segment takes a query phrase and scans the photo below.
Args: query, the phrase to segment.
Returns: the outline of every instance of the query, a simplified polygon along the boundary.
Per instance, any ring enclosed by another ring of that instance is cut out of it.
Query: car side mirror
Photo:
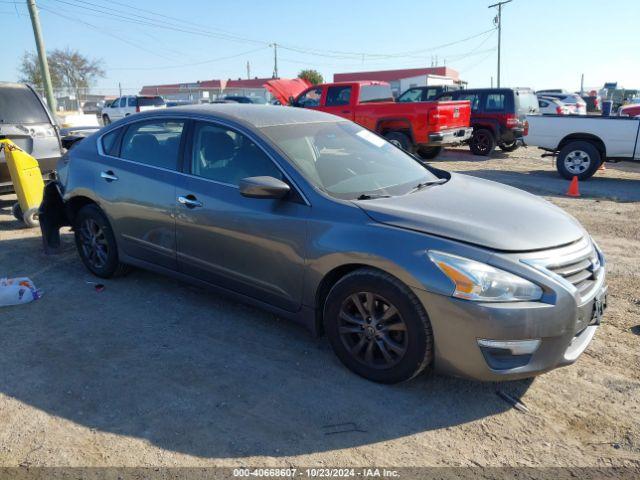
[[[273,177],[267,176],[259,176],[255,177],[248,177],[239,181],[239,190],[241,195],[248,198],[271,199],[281,199],[289,193],[291,187],[286,183]]]

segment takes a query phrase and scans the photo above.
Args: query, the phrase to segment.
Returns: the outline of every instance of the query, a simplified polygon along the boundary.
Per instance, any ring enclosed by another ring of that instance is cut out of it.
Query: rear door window
[[[516,113],[523,115],[539,113],[539,101],[537,95],[530,91],[516,91],[514,96],[516,105],[515,106]]]
[[[121,133],[121,127],[108,133],[103,136],[101,141],[102,145],[103,152],[107,155],[112,156],[117,156],[118,147],[119,142],[117,141]]]
[[[4,123],[26,124],[47,123],[51,122],[42,104],[34,92],[24,85],[9,85],[0,87],[0,125]]]
[[[394,101],[393,94],[390,85],[362,85],[360,88],[359,103],[370,103],[390,101],[390,102]]]
[[[121,152],[121,158],[147,165],[172,170],[178,170],[178,155],[181,138],[184,127],[184,120],[164,120],[162,121],[153,121],[139,122],[129,125],[123,137]]]
[[[327,95],[325,103],[326,106],[341,106],[350,104],[352,86],[334,86],[327,89]]]
[[[506,97],[504,93],[489,93],[486,97],[484,108],[486,112],[500,112],[505,110]]]

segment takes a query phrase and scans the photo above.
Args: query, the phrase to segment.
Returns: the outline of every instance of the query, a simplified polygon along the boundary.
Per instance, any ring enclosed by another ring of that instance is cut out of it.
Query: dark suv
[[[448,92],[439,95],[435,100],[469,100],[471,104],[471,125],[474,130],[469,143],[471,151],[476,155],[490,155],[497,145],[504,151],[510,152],[517,148],[519,139],[527,134],[528,126],[526,116],[530,114],[539,114],[538,99],[534,92],[527,88],[509,88],[489,89],[471,89]]]

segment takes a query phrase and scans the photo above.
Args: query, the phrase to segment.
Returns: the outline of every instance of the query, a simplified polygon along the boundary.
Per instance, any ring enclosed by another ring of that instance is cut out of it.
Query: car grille
[[[596,284],[599,270],[601,267],[597,254],[591,243],[587,247],[580,250],[580,251],[566,257],[555,258],[552,263],[546,265],[546,269],[555,274],[561,277],[566,281],[574,286],[582,297],[588,294]]]

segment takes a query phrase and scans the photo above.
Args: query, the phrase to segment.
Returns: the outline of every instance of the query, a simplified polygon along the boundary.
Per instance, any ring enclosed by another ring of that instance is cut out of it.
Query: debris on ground
[[[0,306],[9,306],[29,303],[42,297],[42,292],[38,290],[30,279],[25,277],[19,278],[0,278]]]

